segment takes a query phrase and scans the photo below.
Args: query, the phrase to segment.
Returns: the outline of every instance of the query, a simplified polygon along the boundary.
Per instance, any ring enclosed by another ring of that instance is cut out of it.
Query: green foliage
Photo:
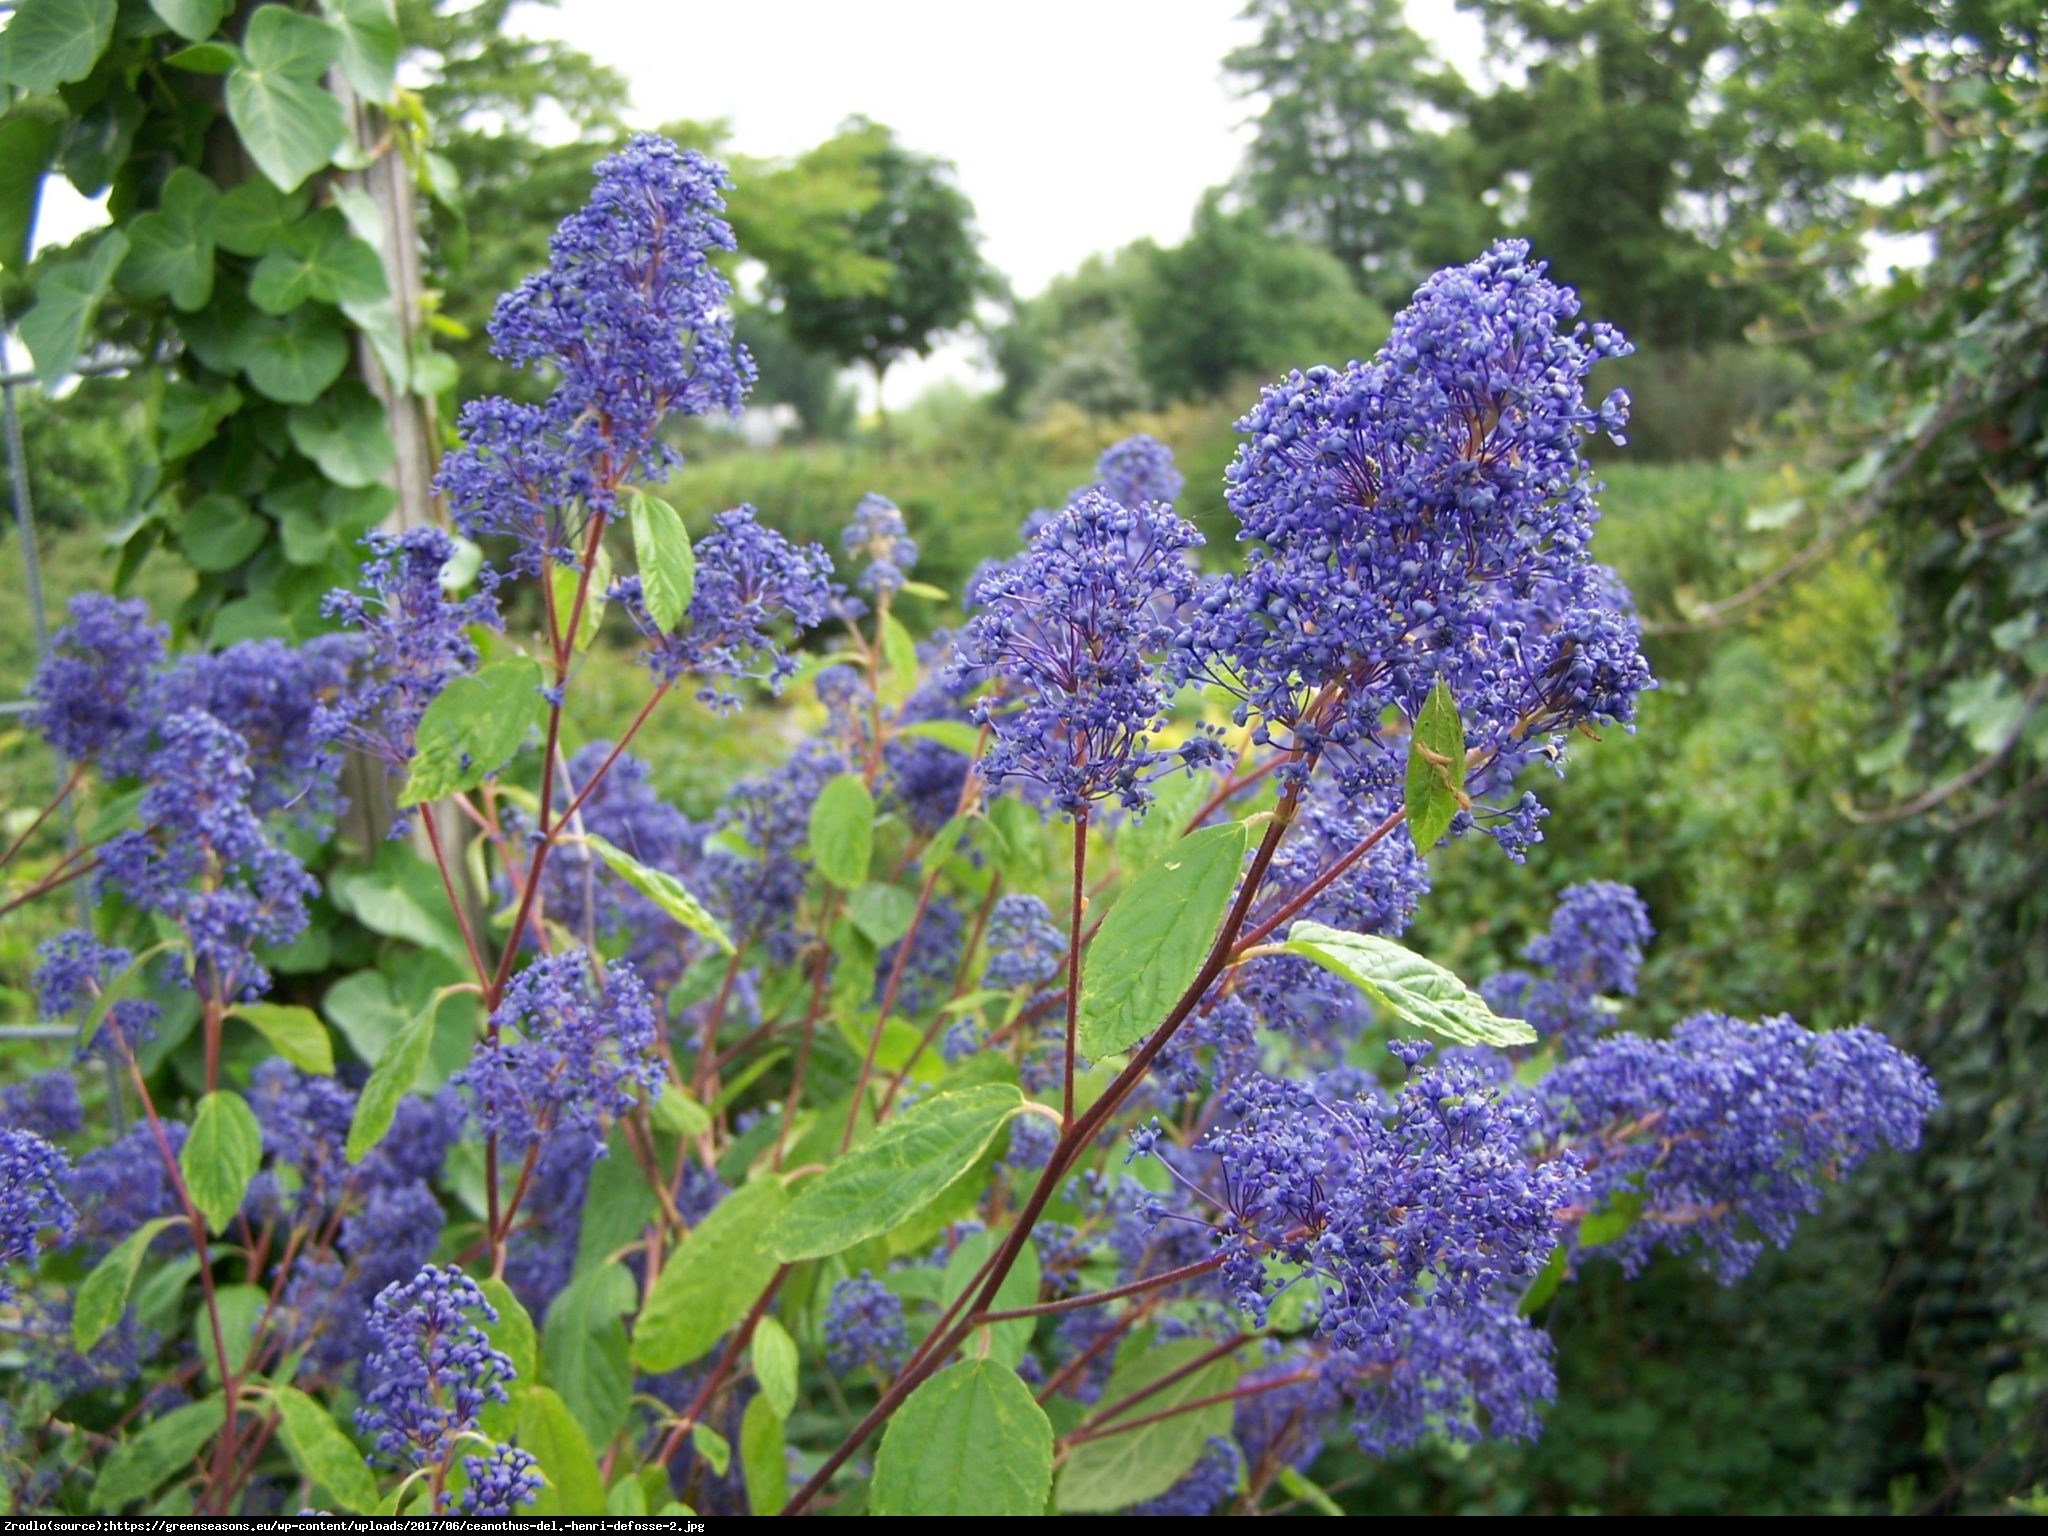
[[[648,1371],[667,1371],[689,1364],[710,1350],[744,1316],[779,1265],[771,1237],[790,1202],[781,1179],[770,1176],[745,1184],[693,1229],[668,1260],[641,1313],[631,1349],[635,1363]]]
[[[289,1385],[270,1389],[279,1414],[279,1433],[292,1458],[306,1477],[341,1508],[361,1513],[374,1512],[378,1502],[376,1485],[363,1455],[319,1402]]]
[[[83,1280],[74,1301],[71,1324],[72,1342],[80,1354],[88,1354],[121,1317],[140,1268],[151,1244],[164,1231],[185,1219],[174,1215],[145,1222],[115,1246]]]
[[[1413,845],[1420,851],[1433,850],[1459,812],[1468,808],[1469,797],[1464,794],[1467,748],[1456,702],[1447,684],[1440,678],[1429,694],[1413,726],[1404,783],[1404,808]]]
[[[869,1511],[880,1516],[1031,1516],[1043,1514],[1051,1481],[1053,1429],[1029,1390],[1009,1367],[989,1360],[967,1360],[951,1366],[921,1385],[891,1420],[877,1454]]]
[[[855,890],[866,882],[871,859],[875,808],[874,799],[859,774],[841,773],[828,782],[811,807],[809,818],[809,847],[813,863],[825,878],[844,890]]]
[[[475,673],[452,680],[434,699],[417,723],[417,750],[399,803],[410,806],[437,799],[455,791],[474,788],[509,760],[541,717],[541,668],[535,660],[519,659],[489,664]]]
[[[436,1009],[431,1006],[419,1014],[385,1046],[359,1096],[349,1130],[345,1151],[349,1162],[359,1162],[388,1133],[399,1104],[426,1067],[433,1040]]]
[[[219,1090],[200,1098],[178,1161],[192,1203],[215,1231],[224,1230],[240,1206],[261,1163],[263,1137],[260,1125],[244,1099],[233,1091]]]
[[[1107,914],[1083,964],[1077,1035],[1081,1051],[1093,1059],[1128,1049],[1149,1033],[1197,979],[1237,885],[1245,848],[1245,825],[1231,822],[1187,835],[1134,879]]]
[[[1133,1427],[1122,1427],[1230,1390],[1237,1374],[1227,1359],[1196,1365],[1214,1347],[1200,1338],[1124,1349],[1101,1394],[1102,1411],[1086,1422],[1107,1434],[1077,1443],[1060,1470],[1056,1500],[1063,1514],[1116,1510],[1163,1494],[1194,1466],[1210,1436],[1229,1434],[1232,1404],[1222,1400]]]
[[[1539,1036],[1525,1022],[1497,1018],[1482,998],[1453,973],[1398,944],[1375,935],[1350,933],[1305,920],[1294,923],[1279,950],[1306,958],[1352,983],[1381,1009],[1403,1022],[1459,1045],[1501,1047],[1535,1044]]]
[[[314,1011],[303,1006],[265,1003],[242,1003],[230,1008],[229,1016],[244,1021],[262,1035],[276,1053],[303,1071],[331,1076],[334,1069],[333,1049],[326,1028]]]

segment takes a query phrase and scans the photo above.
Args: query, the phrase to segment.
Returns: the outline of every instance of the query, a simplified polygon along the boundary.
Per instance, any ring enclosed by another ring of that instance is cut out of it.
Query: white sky
[[[1237,19],[1243,0],[1038,0],[1028,8],[950,0],[756,0],[714,5],[698,0],[563,0],[560,8],[515,11],[512,25],[532,35],[560,35],[623,73],[630,84],[629,118],[638,126],[685,118],[729,120],[734,148],[760,157],[795,153],[826,138],[856,112],[889,125],[913,148],[951,158],[977,211],[986,257],[1026,296],[1089,256],[1146,237],[1172,244],[1183,236],[1201,192],[1230,178],[1238,166],[1252,108],[1225,83],[1220,60],[1252,30]],[[1476,73],[1481,53],[1479,25],[1445,0],[1409,0],[1410,21],[1467,74]],[[906,365],[890,379],[890,400],[901,403],[935,380],[988,378],[974,348],[958,343],[923,365]],[[69,239],[104,216],[57,178],[49,179],[38,242]]]

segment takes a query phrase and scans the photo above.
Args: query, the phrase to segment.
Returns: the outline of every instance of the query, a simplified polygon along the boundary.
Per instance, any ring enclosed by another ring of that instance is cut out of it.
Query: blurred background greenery
[[[955,594],[978,561],[1014,547],[1019,521],[1088,481],[1101,448],[1138,430],[1171,444],[1189,481],[1183,507],[1226,561],[1235,533],[1221,496],[1236,414],[1283,369],[1369,354],[1420,277],[1515,233],[1642,346],[1607,379],[1635,397],[1630,446],[1597,450],[1607,488],[1598,549],[1636,594],[1660,683],[1635,734],[1583,745],[1551,799],[1548,841],[1521,867],[1473,844],[1442,860],[1414,942],[1473,977],[1513,960],[1565,883],[1598,876],[1638,885],[1661,933],[1628,1023],[1656,1030],[1692,1011],[1788,1012],[1821,1027],[1874,1018],[1931,1061],[1948,1101],[1923,1155],[1869,1171],[1736,1291],[1673,1264],[1630,1286],[1594,1278],[1554,1306],[1563,1392],[1540,1444],[1436,1449],[1373,1467],[1334,1451],[1324,1479],[1353,1512],[1983,1512],[2024,1507],[2048,1478],[2048,1111],[2048,936],[2043,933],[2048,561],[2043,464],[2044,148],[2038,7],[2002,0],[1468,0],[1497,67],[1467,80],[1431,51],[1397,0],[1251,0],[1243,45],[1222,62],[1255,120],[1240,175],[1201,198],[1183,239],[1104,252],[1022,296],[980,255],[969,198],[942,155],[862,118],[802,155],[754,159],[716,123],[665,125],[734,165],[741,327],[762,372],[743,431],[690,428],[670,498],[693,519],[750,502],[775,526],[831,544],[859,496],[878,489],[902,505],[925,552],[919,575]],[[523,34],[516,0],[399,0],[414,76],[464,194],[426,232],[462,397],[533,387],[489,358],[483,334],[493,296],[542,262],[552,223],[583,200],[592,160],[627,131],[624,81],[573,45]],[[23,428],[47,608],[111,581],[111,540],[147,493],[148,380],[92,381],[59,400],[23,397]],[[642,742],[664,788],[699,816],[731,780],[769,760],[809,706],[793,696],[775,729],[727,729],[684,704]],[[943,384],[882,415],[889,371],[961,334],[984,342],[997,385]],[[577,725],[598,734],[638,688],[629,652],[594,650]],[[26,818],[53,771],[17,723],[0,731],[0,797]],[[171,552],[143,561],[128,586],[202,632],[191,574]],[[45,928],[22,913],[0,935],[0,1011],[25,1017],[27,953]],[[35,651],[24,607],[0,603],[0,678],[25,680]],[[0,591],[22,591],[20,551],[0,550]],[[923,603],[929,625],[958,619],[953,604]]]

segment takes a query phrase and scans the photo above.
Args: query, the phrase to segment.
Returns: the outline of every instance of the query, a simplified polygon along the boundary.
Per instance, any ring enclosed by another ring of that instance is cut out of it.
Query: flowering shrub
[[[1626,398],[1587,403],[1585,375],[1628,349],[1511,241],[1427,283],[1371,362],[1289,375],[1249,412],[1228,492],[1247,547],[1239,570],[1207,573],[1165,449],[1134,439],[965,593],[965,628],[915,642],[894,605],[932,599],[904,513],[877,495],[853,508],[841,566],[735,509],[693,544],[657,489],[673,464],[664,418],[738,409],[752,371],[726,320],[720,169],[650,138],[600,165],[596,193],[493,321],[498,355],[553,382],[543,404],[473,403],[440,480],[460,543],[436,528],[371,537],[359,587],[329,599],[334,635],[174,660],[140,604],[82,598],[35,683],[36,724],[55,751],[114,791],[105,833],[4,900],[89,881],[95,924],[43,946],[41,1006],[111,1064],[132,1130],[94,1150],[68,1079],[11,1086],[0,1104],[0,1298],[17,1351],[4,1436],[13,1509],[562,1513],[1220,1513],[1328,1497],[1310,1479],[1322,1448],[1536,1435],[1553,1383],[1543,1309],[1585,1266],[1687,1254],[1730,1282],[1868,1155],[1914,1143],[1934,1086],[1876,1034],[1696,1017],[1657,1039],[1614,1030],[1651,929],[1625,887],[1574,887],[1521,971],[1473,988],[1398,943],[1440,842],[1483,832],[1520,860],[1543,840],[1540,776],[1563,769],[1574,733],[1627,726],[1649,677],[1626,594],[1589,553],[1597,510],[1585,439],[1623,431]],[[678,685],[727,712],[803,678],[823,703],[821,728],[699,825],[662,801],[630,749]],[[291,1001],[317,887],[301,859],[335,824],[345,755],[368,763],[409,811],[369,869],[342,867],[326,896],[384,938],[378,966],[337,982],[318,1011]],[[590,645],[634,633],[649,698],[612,741],[569,741],[563,706]]]

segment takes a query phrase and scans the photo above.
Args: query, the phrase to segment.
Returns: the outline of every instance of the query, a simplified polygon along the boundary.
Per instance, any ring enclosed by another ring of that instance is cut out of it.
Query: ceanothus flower
[[[1177,501],[1185,482],[1176,466],[1171,449],[1146,434],[1136,434],[1104,450],[1096,465],[1096,488],[1127,508],[1136,508],[1148,503],[1170,504]]]
[[[1240,1308],[1262,1322],[1272,1285],[1264,1257],[1271,1252],[1300,1267],[1319,1292],[1317,1328],[1339,1348],[1356,1353],[1399,1326],[1412,1304],[1455,1310],[1483,1305],[1505,1282],[1533,1277],[1557,1242],[1556,1213],[1581,1187],[1577,1161],[1568,1155],[1533,1165],[1526,1150],[1541,1121],[1533,1106],[1503,1096],[1461,1063],[1415,1072],[1388,1107],[1341,1077],[1324,1086],[1255,1076],[1239,1080],[1222,1098],[1229,1121],[1205,1134],[1197,1147],[1215,1157],[1230,1220],[1223,1276]],[[1394,1053],[1412,1067],[1427,1053],[1427,1046],[1401,1045]]]
[[[1533,1440],[1540,1430],[1540,1406],[1555,1396],[1556,1383],[1549,1336],[1517,1313],[1515,1298],[1509,1294],[1457,1309],[1426,1305],[1411,1306],[1389,1331],[1365,1342],[1357,1352],[1332,1354],[1325,1373],[1353,1405],[1353,1434],[1358,1447],[1368,1455],[1384,1456],[1436,1435],[1467,1444],[1483,1438]]]
[[[78,763],[106,756],[147,721],[144,691],[164,652],[168,629],[150,621],[147,605],[139,599],[120,599],[89,593],[74,597],[67,608],[69,622],[52,636],[49,653],[36,670],[28,692],[35,705],[31,725],[56,754]]]
[[[316,1206],[334,1198],[347,1174],[345,1147],[356,1104],[356,1095],[331,1076],[303,1072],[275,1057],[256,1066],[247,1099],[262,1131],[264,1149],[275,1169],[289,1167],[296,1176],[302,1205]]]
[[[456,1513],[463,1518],[511,1517],[519,1507],[533,1504],[545,1482],[535,1457],[517,1446],[494,1445],[488,1458],[466,1457],[462,1460],[468,1483],[459,1496]]]
[[[1653,937],[1646,907],[1633,888],[1612,881],[1592,881],[1561,891],[1548,932],[1527,944],[1523,957],[1548,974],[1537,976],[1515,969],[1485,979],[1480,990],[1501,1016],[1525,1018],[1544,1038],[1558,1038],[1567,1052],[1579,1051],[1614,1020],[1599,1001],[1605,997],[1634,996],[1643,947]]]
[[[836,1282],[828,1298],[823,1322],[828,1364],[835,1374],[845,1375],[863,1367],[871,1367],[885,1375],[894,1371],[907,1355],[908,1341],[901,1299],[865,1270],[859,1276]]]
[[[290,810],[301,825],[318,826],[336,811],[341,757],[324,728],[329,713],[346,694],[361,641],[351,636],[325,635],[296,648],[273,639],[241,641],[218,652],[183,655],[157,678],[151,690],[152,716],[160,720],[187,710],[203,711],[242,738],[253,774],[249,803],[260,816]]]
[[[1618,392],[1597,410],[1586,405],[1582,380],[1596,361],[1631,350],[1611,327],[1574,325],[1576,295],[1546,279],[1523,242],[1501,241],[1475,263],[1438,273],[1420,289],[1371,363],[1290,374],[1237,424],[1246,438],[1227,474],[1227,498],[1252,546],[1244,571],[1211,587],[1177,643],[1176,674],[1234,691],[1257,740],[1300,750],[1288,773],[1304,779],[1318,756],[1333,755],[1346,792],[1367,795],[1399,784],[1404,734],[1381,723],[1391,705],[1412,721],[1439,678],[1454,692],[1471,746],[1489,755],[1476,788],[1499,789],[1531,754],[1560,746],[1563,732],[1580,723],[1629,723],[1636,694],[1651,683],[1625,593],[1586,553],[1598,509],[1581,439],[1598,431],[1619,434],[1627,402]]]
[[[533,406],[492,397],[465,405],[457,424],[462,445],[445,459],[438,482],[458,530],[471,538],[510,537],[512,569],[536,576],[546,564],[578,565],[589,517],[615,517],[620,488],[633,480],[662,480],[677,457],[657,435],[666,416],[738,412],[754,375],[751,361],[733,339],[728,284],[710,258],[735,246],[722,212],[726,175],[717,164],[655,136],[641,135],[599,164],[591,201],[563,222],[550,242],[550,265],[499,300],[490,325],[492,353],[515,366],[549,370],[558,381],[546,402]]]
[[[83,1112],[74,1078],[68,1071],[55,1070],[38,1074],[27,1082],[0,1086],[0,1123],[17,1130],[30,1132],[47,1140],[76,1134],[83,1129]]]
[[[917,560],[919,546],[908,537],[906,524],[900,509],[885,497],[871,493],[862,498],[841,537],[848,556],[867,562],[858,582],[859,589],[879,597],[899,591]]]
[[[32,978],[41,1018],[59,1020],[99,994],[102,984],[131,963],[128,949],[102,944],[89,931],[72,928],[42,942],[35,951],[37,967]]]
[[[5,1277],[5,1267],[21,1261],[35,1262],[41,1233],[52,1231],[57,1244],[68,1242],[76,1226],[76,1213],[61,1188],[68,1170],[64,1153],[31,1131],[0,1128],[0,1304],[13,1299],[13,1292]]]
[[[653,1052],[658,1022],[648,993],[628,963],[612,962],[600,980],[583,950],[539,958],[511,979],[491,1020],[495,1038],[477,1047],[468,1064],[450,1080],[463,1092],[473,1120],[484,1133],[497,1135],[517,1153],[559,1134],[579,1133],[591,1156],[601,1155],[606,1124],[632,1107],[634,1086],[652,1093],[662,1082],[662,1067]]]
[[[1172,693],[1151,660],[1174,636],[1169,616],[1194,600],[1199,582],[1186,554],[1204,542],[1194,527],[1160,506],[1127,507],[1090,490],[1041,528],[1021,558],[980,576],[968,595],[978,609],[966,627],[954,669],[958,677],[981,671],[994,680],[997,690],[976,705],[975,719],[992,727],[982,771],[992,788],[1012,779],[1043,787],[1056,808],[1076,818],[1112,795],[1133,811],[1150,803],[1149,781],[1176,761],[1207,762],[1218,752],[1213,737],[1198,733],[1177,750],[1161,749],[1152,740],[1163,725]]]
[[[616,581],[609,595],[625,609],[648,642],[641,659],[664,683],[688,673],[706,679],[757,678],[777,693],[798,666],[772,632],[785,621],[798,634],[825,621],[830,597],[830,559],[819,545],[798,546],[759,523],[751,506],[717,514],[711,531],[696,543],[695,591],[683,619],[674,630],[662,631],[646,608],[638,575]],[[723,711],[738,706],[738,696],[708,680],[697,695],[701,701]]]
[[[479,654],[468,633],[472,627],[503,628],[495,597],[496,574],[486,566],[479,571],[477,594],[461,600],[451,598],[443,586],[444,573],[457,554],[454,542],[440,529],[423,525],[396,535],[374,530],[363,538],[371,556],[362,564],[359,589],[330,591],[321,612],[357,633],[357,682],[320,711],[315,727],[319,736],[362,752],[397,772],[412,760],[417,722],[448,682],[475,669]]]
[[[1624,1234],[1598,1249],[1634,1274],[1656,1250],[1695,1251],[1726,1284],[1746,1274],[1767,1241],[1785,1247],[1802,1216],[1819,1209],[1822,1183],[1841,1180],[1881,1148],[1912,1149],[1939,1099],[1935,1083],[1922,1065],[1867,1027],[1815,1033],[1780,1015],[1755,1024],[1705,1013],[1680,1023],[1667,1041],[1617,1033],[1598,1040],[1548,1073],[1536,1092],[1552,1141],[1575,1152],[1591,1177],[1583,1206],[1591,1211],[1624,1194],[1641,1199],[1639,1218]]]
[[[499,1316],[476,1285],[457,1269],[428,1264],[411,1279],[387,1286],[372,1302],[367,1323],[376,1348],[364,1361],[362,1405],[356,1413],[359,1430],[373,1437],[377,1450],[402,1466],[432,1466],[445,1460],[457,1435],[475,1430],[486,1403],[507,1401],[506,1384],[516,1377],[510,1358],[495,1349],[474,1315],[495,1323]]]
[[[1013,894],[1000,897],[991,911],[985,939],[987,958],[981,985],[996,990],[1040,987],[1052,981],[1062,969],[1067,945],[1066,935],[1052,922],[1046,904],[1037,896]]]
[[[82,1153],[65,1180],[63,1193],[78,1215],[71,1245],[90,1263],[95,1261],[150,1220],[182,1214],[183,1209],[169,1181],[162,1152],[148,1123],[137,1123],[108,1145]],[[151,1244],[153,1254],[190,1243],[190,1230],[181,1223],[162,1232]],[[174,1159],[181,1153],[188,1129],[179,1121],[163,1121],[160,1129]]]
[[[794,958],[798,943],[794,925],[811,867],[805,857],[810,809],[826,782],[847,768],[845,757],[818,741],[807,741],[774,773],[740,782],[730,791],[712,819],[699,869],[704,894],[736,942],[762,943],[779,964]]]
[[[891,718],[894,729],[881,750],[885,773],[882,786],[891,801],[904,809],[917,833],[933,835],[959,810],[972,762],[969,755],[928,736],[903,734],[906,727],[942,720],[970,726],[973,709],[967,698],[979,678],[958,676],[951,664],[955,654],[955,637],[948,631],[936,630],[916,648],[923,677]]]

